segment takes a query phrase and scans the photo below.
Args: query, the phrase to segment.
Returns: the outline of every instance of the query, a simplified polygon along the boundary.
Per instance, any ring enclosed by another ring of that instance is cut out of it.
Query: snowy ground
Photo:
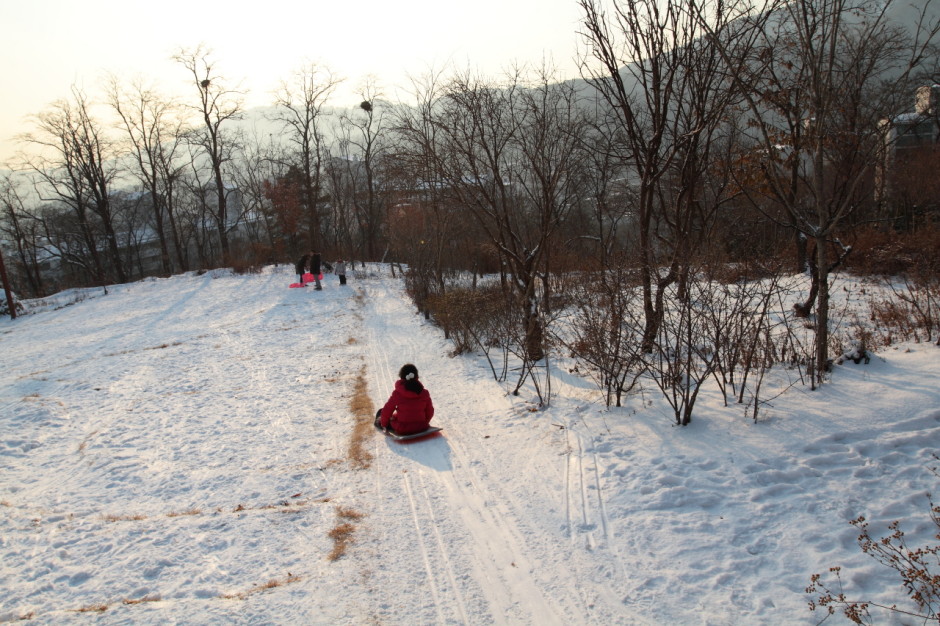
[[[864,514],[877,529],[898,518],[914,536],[929,535],[926,492],[939,481],[929,470],[940,447],[940,348],[911,344],[880,355],[868,365],[844,365],[818,392],[797,386],[773,402],[756,425],[739,406],[724,407],[713,393],[700,400],[692,425],[677,429],[653,392],[632,397],[624,408],[606,410],[591,382],[561,371],[554,374],[552,407],[538,412],[533,395],[508,396],[481,356],[452,358],[440,332],[415,314],[397,282],[378,266],[341,287],[328,275],[323,291],[286,288],[295,277],[286,266],[255,275],[215,273],[142,281],[0,324],[0,622],[28,618],[34,623],[461,624],[814,624],[823,617],[807,610],[809,576],[840,564],[854,596],[901,601],[895,576],[859,552],[851,519]],[[384,403],[401,363],[415,362],[434,400],[444,436],[404,446],[376,434],[368,440],[372,466],[357,470],[346,458],[354,420],[349,405],[356,377],[364,372],[373,404]],[[344,522],[354,527],[346,555],[332,562],[330,531]]]

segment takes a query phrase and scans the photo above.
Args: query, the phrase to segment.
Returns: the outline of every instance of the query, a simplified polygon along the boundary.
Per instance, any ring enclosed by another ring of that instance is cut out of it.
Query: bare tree
[[[531,367],[545,356],[544,336],[545,326],[539,304],[545,290],[539,286],[540,275],[551,252],[551,243],[568,213],[584,196],[583,153],[585,122],[572,84],[553,81],[550,70],[543,70],[527,88],[519,71],[507,76],[504,84],[496,85],[468,73],[454,77],[434,113],[433,123],[437,129],[434,156],[441,182],[455,204],[471,212],[509,270],[506,294],[521,313],[523,336],[520,341],[524,366],[520,384],[531,371]]]
[[[379,191],[380,182],[377,175],[386,152],[384,114],[380,91],[373,79],[366,79],[360,90],[361,103],[357,111],[340,118],[341,141],[346,153],[348,169],[352,170],[348,179],[355,185],[352,200],[356,213],[364,247],[365,257],[374,260],[379,258],[378,249],[379,235],[384,224],[383,206]]]
[[[599,96],[595,96],[595,110],[592,123],[593,127],[586,137],[585,154],[590,161],[586,170],[589,185],[588,200],[581,208],[581,222],[586,229],[582,232],[576,231],[573,235],[595,243],[593,254],[602,270],[613,269],[618,272],[623,265],[624,244],[635,216],[633,210],[637,197],[629,176],[630,169],[624,165],[628,155],[624,154],[625,144],[619,137],[620,132],[613,116],[600,110]]]
[[[388,218],[389,243],[394,254],[409,265],[409,293],[426,316],[431,315],[427,300],[432,294],[441,295],[446,292],[446,272],[462,265],[455,249],[473,241],[473,230],[460,207],[449,201],[441,171],[437,166],[435,158],[439,129],[435,122],[435,110],[443,92],[442,74],[432,70],[423,77],[411,79],[414,103],[402,104],[392,111],[392,130],[394,134],[391,159],[394,165],[393,185],[399,192]]]
[[[3,257],[2,250],[0,250],[0,283],[4,289],[6,305],[11,318],[12,319],[16,319],[16,305],[13,294],[11,284],[8,277]]]
[[[97,121],[91,114],[91,104],[84,92],[73,86],[71,100],[60,100],[34,118],[38,133],[24,134],[20,140],[39,148],[36,155],[24,157],[26,166],[36,177],[41,199],[49,201],[54,200],[69,208],[75,215],[86,248],[92,259],[94,279],[103,286],[107,280],[105,265],[99,254],[99,242],[95,232],[99,225],[103,234],[104,248],[108,251],[114,276],[118,282],[126,282],[126,274],[118,244],[111,204],[112,184],[117,174],[117,162],[113,144]]]
[[[579,0],[585,15],[583,33],[588,49],[581,71],[616,117],[617,135],[624,145],[618,150],[635,192],[636,242],[640,265],[645,321],[643,349],[652,351],[663,318],[667,289],[686,275],[695,251],[707,239],[708,225],[721,201],[721,193],[706,197],[703,190],[712,162],[712,145],[721,137],[738,96],[730,77],[741,68],[754,44],[756,30],[751,23],[736,20],[750,8],[738,3],[707,0],[703,2],[626,0],[613,2],[608,15],[597,0]],[[701,22],[706,14],[712,37],[706,40]],[[711,39],[723,41],[722,54]]]
[[[873,179],[886,145],[882,119],[892,118],[908,107],[911,76],[932,52],[940,22],[925,19],[931,0],[924,2],[912,28],[906,28],[891,18],[894,0],[875,3],[862,0],[797,0],[783,4],[762,27],[762,43],[749,70],[735,74],[752,115],[752,140],[764,156],[764,184],[750,193],[761,192],[785,213],[788,222],[802,237],[813,243],[814,251],[807,261],[812,282],[810,296],[801,309],[806,316],[815,303],[816,323],[814,382],[821,382],[829,366],[829,276],[850,248],[838,244],[840,231],[854,215],[874,202]],[[833,243],[839,252],[832,257]]]
[[[0,180],[0,231],[15,248],[14,267],[18,267],[22,272],[30,292],[37,296],[45,296],[45,287],[39,261],[40,252],[39,241],[41,234],[40,226],[37,220],[29,213],[19,188],[18,180],[11,173],[7,173]],[[21,290],[26,290],[21,284]]]
[[[233,221],[228,210],[227,183],[231,178],[227,169],[237,146],[237,139],[227,128],[226,124],[241,117],[243,104],[241,91],[227,87],[224,78],[217,74],[215,64],[211,57],[211,50],[199,44],[194,50],[183,49],[172,58],[191,74],[199,99],[198,105],[191,107],[200,115],[201,127],[191,134],[192,141],[199,146],[208,160],[212,175],[215,199],[212,214],[217,230],[223,261],[228,259],[230,252],[228,233]]]
[[[314,249],[321,249],[322,243],[320,200],[323,193],[323,162],[325,151],[322,118],[327,114],[324,108],[328,100],[342,81],[327,68],[310,63],[295,72],[290,82],[284,80],[276,94],[276,102],[278,109],[274,119],[283,123],[288,132],[286,139],[295,148],[291,160],[301,174],[303,198],[306,211],[310,243]]]
[[[305,187],[304,176],[285,155],[279,142],[258,138],[253,141],[246,141],[240,157],[241,166],[235,173],[247,219],[246,223],[249,239],[256,244],[262,244],[267,248],[265,260],[283,260],[286,256],[293,259],[301,246],[298,240]]]
[[[135,175],[150,197],[154,229],[157,235],[160,248],[162,270],[165,275],[173,272],[173,256],[180,270],[187,270],[186,254],[176,222],[175,189],[183,164],[180,160],[181,144],[186,130],[176,104],[162,97],[152,89],[144,86],[140,81],[135,81],[126,92],[113,75],[109,81],[107,90],[109,103],[117,115],[122,130],[126,133],[130,154],[133,159]],[[170,242],[172,242],[175,255],[171,255]]]
[[[354,203],[355,192],[359,185],[357,168],[350,165],[351,156],[348,142],[340,138],[328,149],[328,156],[324,164],[325,188],[330,198],[328,219],[330,227],[330,239],[336,246],[362,258],[361,253],[364,247],[360,238]]]

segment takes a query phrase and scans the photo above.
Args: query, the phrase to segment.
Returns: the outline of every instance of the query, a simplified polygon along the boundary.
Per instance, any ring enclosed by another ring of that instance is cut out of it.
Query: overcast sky
[[[231,86],[241,82],[248,91],[247,106],[270,105],[272,90],[306,61],[321,63],[347,79],[339,106],[357,102],[355,89],[366,75],[376,75],[387,96],[395,100],[397,87],[407,86],[407,74],[418,75],[447,64],[478,69],[489,75],[497,74],[512,61],[540,65],[544,57],[553,61],[565,79],[576,76],[579,10],[577,0],[479,0],[456,2],[433,0],[320,0],[241,3],[210,0],[162,0],[153,3],[136,0],[0,0],[0,164],[10,159],[18,148],[12,137],[31,128],[26,118],[69,96],[72,84],[80,87],[90,96],[97,97],[106,71],[126,80],[139,76],[152,81],[168,94],[190,93],[186,70],[170,58],[182,48],[193,48],[202,42],[212,50],[217,69]]]

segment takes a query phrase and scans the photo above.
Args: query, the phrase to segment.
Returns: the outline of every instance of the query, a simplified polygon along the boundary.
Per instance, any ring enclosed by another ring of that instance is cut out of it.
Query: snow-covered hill
[[[864,364],[839,366],[831,383],[814,392],[797,386],[775,400],[756,424],[712,394],[700,399],[692,425],[678,429],[653,393],[638,394],[621,409],[606,409],[591,383],[562,370],[554,373],[552,407],[538,411],[533,395],[509,396],[481,357],[452,357],[440,331],[417,315],[386,268],[374,265],[342,287],[329,275],[323,291],[289,289],[291,267],[268,268],[260,275],[233,275],[223,272],[142,281],[47,306],[0,326],[0,622],[29,617],[33,623],[356,624],[814,624],[804,591],[812,574],[840,564],[853,596],[901,601],[896,577],[859,552],[850,520],[864,514],[876,530],[899,518],[914,538],[929,535],[926,492],[937,484],[932,453],[940,449],[940,350],[930,345],[904,345]],[[361,376],[374,407],[386,401],[399,366],[413,361],[433,397],[444,436],[404,446],[375,433],[366,440],[372,463],[361,469],[347,459],[355,420],[350,404]],[[342,556],[331,561],[338,537],[351,540]]]

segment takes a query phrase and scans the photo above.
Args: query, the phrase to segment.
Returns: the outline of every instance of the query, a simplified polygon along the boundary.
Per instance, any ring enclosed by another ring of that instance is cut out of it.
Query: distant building
[[[914,100],[914,111],[896,116],[892,119],[881,120],[884,131],[884,151],[881,165],[877,174],[877,194],[879,202],[887,201],[894,191],[893,187],[898,184],[899,173],[903,170],[912,170],[933,169],[929,166],[940,144],[940,84],[924,85],[917,89]],[[934,172],[932,178],[936,177]]]
[[[893,146],[895,153],[913,148],[936,145],[940,139],[940,124],[938,124],[938,99],[940,99],[940,85],[922,86],[917,90],[915,98],[915,112],[903,114],[895,118],[892,123],[892,131]]]

